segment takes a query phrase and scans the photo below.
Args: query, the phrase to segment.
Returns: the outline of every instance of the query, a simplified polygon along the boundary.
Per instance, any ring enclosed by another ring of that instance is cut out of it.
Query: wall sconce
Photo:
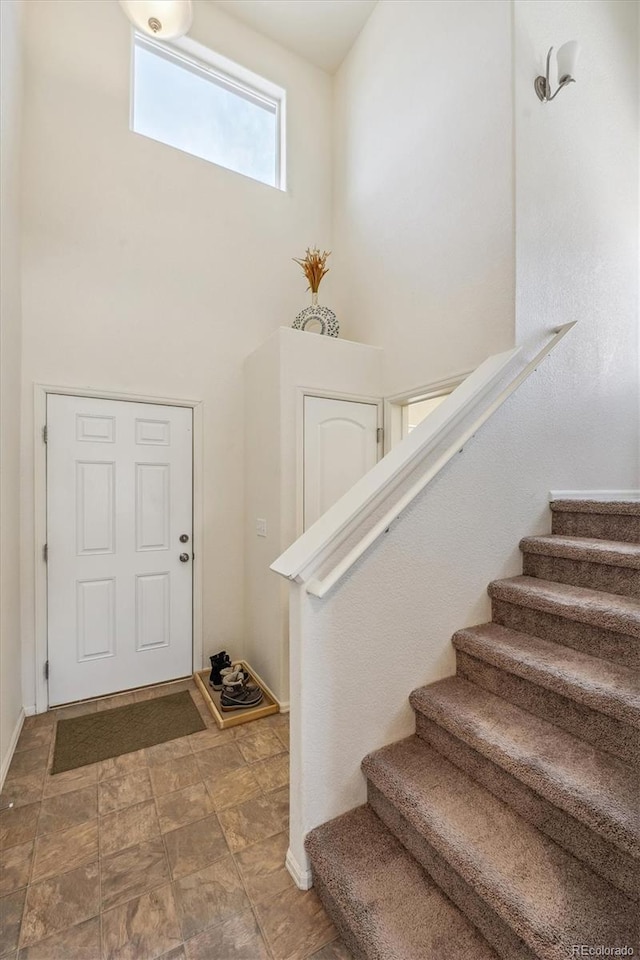
[[[150,36],[165,39],[174,39],[186,34],[192,23],[193,13],[191,0],[119,0],[120,5],[128,18],[137,29]]]
[[[540,101],[549,102],[554,99],[563,87],[575,81],[574,74],[580,50],[578,41],[569,41],[559,48],[556,55],[558,81],[559,85],[555,93],[551,94],[550,71],[550,60],[554,47],[549,48],[546,63],[546,77],[538,76],[534,82],[535,91]]]

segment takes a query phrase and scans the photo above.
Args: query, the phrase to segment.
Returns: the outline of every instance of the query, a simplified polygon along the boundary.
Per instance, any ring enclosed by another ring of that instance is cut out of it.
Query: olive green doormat
[[[51,773],[56,774],[178,738],[203,730],[206,726],[189,692],[183,691],[173,694],[78,717],[58,721],[53,763]]]

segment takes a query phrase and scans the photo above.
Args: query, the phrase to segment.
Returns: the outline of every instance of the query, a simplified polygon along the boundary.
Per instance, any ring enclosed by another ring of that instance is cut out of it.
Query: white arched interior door
[[[379,406],[375,403],[310,396],[304,396],[304,449],[303,468],[304,530],[308,529],[323,513],[345,493],[378,461],[378,446]]]

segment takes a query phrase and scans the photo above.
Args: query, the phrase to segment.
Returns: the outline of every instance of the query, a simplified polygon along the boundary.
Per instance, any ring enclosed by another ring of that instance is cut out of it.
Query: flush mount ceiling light
[[[559,48],[556,55],[558,83],[559,85],[555,93],[551,94],[550,71],[550,63],[553,47],[548,52],[546,63],[546,76],[538,76],[534,82],[535,91],[539,99],[543,102],[549,102],[554,99],[562,88],[571,83],[575,82],[574,74],[580,50],[578,41],[569,41]]]
[[[129,19],[136,28],[150,36],[154,36],[164,39],[174,39],[186,34],[191,25],[193,16],[191,0],[119,0],[120,5]]]

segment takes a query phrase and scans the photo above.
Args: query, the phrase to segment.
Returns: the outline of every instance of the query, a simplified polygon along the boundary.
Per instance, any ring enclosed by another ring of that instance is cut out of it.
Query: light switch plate
[[[267,537],[267,523],[266,519],[258,518],[256,521],[256,532],[257,536],[262,537]]]

